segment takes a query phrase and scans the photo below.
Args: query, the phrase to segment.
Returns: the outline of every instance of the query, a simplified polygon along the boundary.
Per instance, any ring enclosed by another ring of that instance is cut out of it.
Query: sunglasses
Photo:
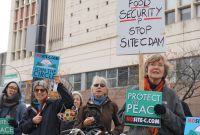
[[[41,93],[43,93],[47,90],[43,89],[36,89],[34,90],[37,94],[40,90]]]
[[[100,85],[100,87],[105,87],[107,85],[104,84],[94,84],[94,87],[98,87]]]

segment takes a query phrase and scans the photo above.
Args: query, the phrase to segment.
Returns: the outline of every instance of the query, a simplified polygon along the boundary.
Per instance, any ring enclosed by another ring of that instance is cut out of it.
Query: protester
[[[18,124],[20,120],[21,120],[23,115],[26,111],[26,107],[25,103],[24,103],[20,101],[22,96],[21,95],[21,88],[18,82],[12,81],[5,86],[5,87],[2,92],[2,95],[0,97],[0,118],[11,118],[13,119],[9,119],[8,122],[9,125],[14,127],[14,135],[22,135],[22,133],[19,129],[19,128]]]
[[[73,98],[71,95],[61,82],[59,75],[55,75],[56,78],[54,79],[57,84],[58,84],[58,88],[57,89],[61,96],[62,97],[58,99],[54,99],[48,98],[48,92],[49,88],[47,84],[48,83],[43,80],[39,80],[34,82],[33,87],[35,98],[34,100],[28,108],[21,121],[20,122],[19,126],[21,130],[24,134],[35,135],[59,135],[60,133],[60,129],[59,125],[60,121],[56,114],[59,113],[59,112],[63,104],[64,104],[67,109],[71,109],[73,105]]]
[[[82,105],[83,101],[81,93],[77,92],[79,91],[74,91],[73,93],[72,91],[72,95],[74,100],[74,106],[76,107],[76,111],[78,111],[79,110],[81,105]],[[69,122],[67,122],[61,121],[60,133],[65,130],[72,129],[75,123],[75,121]]]
[[[130,126],[130,129],[128,135],[170,135],[181,134],[184,132],[185,122],[185,117],[181,103],[181,102],[176,91],[175,90],[168,87],[167,86],[165,82],[165,79],[168,74],[170,66],[165,57],[159,54],[155,54],[146,60],[144,70],[145,68],[144,89],[145,91],[149,91],[162,92],[162,105],[158,104],[154,107],[155,113],[155,114],[160,115],[161,115],[161,128],[148,127],[136,126]],[[121,109],[117,113],[119,121],[123,124],[124,124],[125,120],[125,112],[126,102],[125,102]],[[132,89],[137,90],[138,90],[140,86],[137,86]]]
[[[103,130],[104,133],[107,132],[113,135],[118,135],[123,132],[123,127],[121,123],[119,123],[117,116],[118,107],[116,103],[110,100],[108,96],[108,85],[106,79],[102,78],[104,77],[95,76],[93,79],[93,82],[91,87],[92,97],[88,100],[87,104],[81,107],[77,117],[77,120],[74,127],[82,130],[86,130],[88,131],[95,128],[99,128],[99,129]],[[113,119],[115,126],[115,127],[111,132],[111,123]]]

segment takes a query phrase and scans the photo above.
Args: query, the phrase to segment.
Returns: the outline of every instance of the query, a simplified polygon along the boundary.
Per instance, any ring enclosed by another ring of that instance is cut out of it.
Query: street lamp
[[[20,88],[21,86],[21,77],[17,69],[14,67],[10,65],[2,64],[4,66],[9,66],[15,69],[19,75],[20,79]]]

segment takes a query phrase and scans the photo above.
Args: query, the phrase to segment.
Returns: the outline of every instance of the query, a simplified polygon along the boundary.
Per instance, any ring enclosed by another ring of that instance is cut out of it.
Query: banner
[[[0,135],[2,134],[3,135],[8,134],[12,135],[10,134],[14,135],[14,127],[10,126],[7,121],[11,118],[0,118]]]
[[[58,70],[59,62],[60,58],[59,56],[49,55],[50,54],[35,53],[34,65],[32,75],[32,77],[48,79],[52,80],[53,78],[54,80],[54,75],[56,75]]]
[[[161,126],[161,115],[156,115],[154,110],[154,106],[157,104],[162,104],[162,92],[143,91],[139,90],[127,90],[126,102],[125,119],[125,125],[141,126],[150,127],[156,127],[160,128]]]
[[[200,135],[200,118],[198,117],[186,117],[186,123],[185,128],[184,135]]]

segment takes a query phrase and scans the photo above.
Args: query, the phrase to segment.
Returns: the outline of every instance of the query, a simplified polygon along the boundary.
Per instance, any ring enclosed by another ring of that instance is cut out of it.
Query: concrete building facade
[[[4,82],[5,74],[6,67],[3,65],[1,64],[6,64],[6,60],[7,54],[5,51],[4,53],[0,53],[0,87],[3,87],[4,86]]]
[[[131,87],[138,84],[138,55],[116,56],[116,0],[49,0],[46,48],[46,53],[59,56],[61,57],[59,68],[59,73],[62,75],[68,75],[70,82],[75,90],[81,91],[86,96],[85,101],[89,98],[88,94],[86,93],[90,88],[93,76],[97,75],[105,77],[109,83],[109,87],[112,88],[113,96],[116,90],[126,87],[132,88]],[[181,57],[185,57],[198,56],[199,51],[198,51],[200,35],[200,0],[165,0],[165,6],[166,24],[165,28],[166,32],[166,46],[167,50],[166,54],[169,59],[175,59]],[[31,77],[34,59],[34,52],[26,52],[25,48],[26,34],[26,29],[27,25],[36,25],[37,21],[37,14],[38,0],[13,0],[12,3],[11,18],[9,40],[7,58],[7,64],[15,67],[20,72],[23,83],[33,79]],[[186,100],[192,110],[194,116],[200,116],[200,104],[196,102],[198,98],[193,98],[193,100]],[[6,67],[6,75],[16,73],[12,68]],[[120,108],[125,99],[126,98],[122,97],[116,100]],[[184,51],[190,51],[193,49],[197,51],[193,55]],[[170,80],[172,84],[175,80]],[[145,59],[149,56],[145,55]]]

